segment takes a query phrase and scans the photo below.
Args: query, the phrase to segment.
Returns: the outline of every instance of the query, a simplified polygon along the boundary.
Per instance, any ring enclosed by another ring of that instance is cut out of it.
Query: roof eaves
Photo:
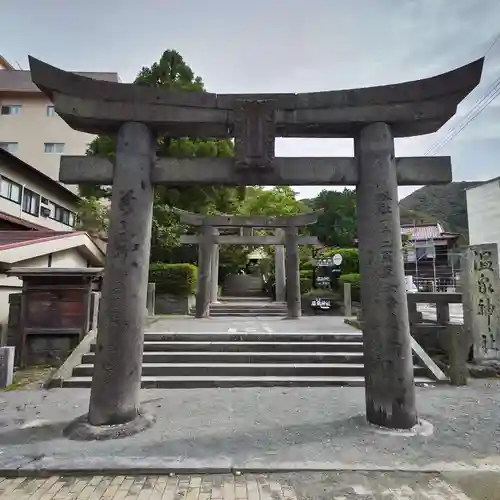
[[[50,182],[56,190],[57,188],[60,192],[64,192],[65,195],[71,197],[75,203],[80,201],[81,197],[60,183],[50,177],[31,165],[25,162],[13,154],[9,152],[4,149],[0,148],[0,159],[2,158],[8,161],[13,163],[17,166],[29,170],[32,174],[37,176],[45,182]]]

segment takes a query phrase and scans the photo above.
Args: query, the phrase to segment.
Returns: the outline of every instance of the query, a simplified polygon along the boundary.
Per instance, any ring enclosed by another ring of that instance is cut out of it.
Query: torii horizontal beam
[[[291,216],[260,216],[222,215],[206,215],[198,214],[174,208],[173,211],[179,215],[181,223],[194,226],[210,226],[215,228],[230,227],[276,228],[299,227],[309,225],[315,223],[320,215],[323,213],[323,210],[299,214]]]
[[[282,185],[322,185],[341,186],[356,185],[360,182],[355,158],[345,157],[333,157],[329,158],[315,157],[276,157],[269,169],[238,169],[233,158],[190,158],[182,159],[170,158],[158,158],[152,172],[152,184],[183,185]],[[411,186],[441,184],[446,184],[452,181],[451,158],[446,156],[440,157],[405,157],[396,159],[397,177],[399,186]],[[59,180],[67,184],[89,184],[112,185],[114,163],[110,158],[95,156],[62,156]]]
[[[353,137],[357,130],[371,123],[380,122],[390,123],[395,138],[434,133],[455,114],[458,105],[480,82],[484,57],[462,67],[435,77],[391,85],[357,89],[295,94],[217,94],[168,90],[137,85],[95,80],[57,68],[29,56],[32,81],[53,101],[57,113],[74,129],[93,134],[115,134],[122,124],[128,122],[146,123],[153,130],[175,137],[232,137],[239,115],[239,106],[242,101],[272,101],[276,137]]]
[[[271,235],[251,235],[247,236],[231,235],[218,235],[213,237],[213,241],[217,244],[252,245],[285,245],[284,237],[282,237]],[[317,236],[299,236],[297,239],[297,245],[318,245],[319,243]],[[195,245],[200,243],[200,239],[199,235],[181,235],[180,240],[180,244],[191,244]]]

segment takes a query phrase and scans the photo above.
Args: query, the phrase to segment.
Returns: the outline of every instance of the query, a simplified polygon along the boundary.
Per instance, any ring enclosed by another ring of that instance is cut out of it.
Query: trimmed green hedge
[[[304,270],[300,270],[300,286],[301,294],[304,294],[308,292],[312,289],[313,285],[313,274],[312,270],[306,270],[308,269]]]
[[[354,273],[349,274],[344,274],[339,277],[340,290],[343,295],[343,287],[344,283],[351,283],[351,300],[353,301],[360,302],[360,274]]]
[[[167,293],[180,296],[194,295],[196,293],[197,273],[197,267],[191,264],[183,263],[174,264],[158,263],[150,264],[149,275],[149,282],[154,282],[156,285],[156,293]]]

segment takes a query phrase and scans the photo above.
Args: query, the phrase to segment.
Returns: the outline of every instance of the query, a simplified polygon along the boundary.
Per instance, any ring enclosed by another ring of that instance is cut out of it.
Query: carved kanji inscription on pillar
[[[271,168],[275,155],[275,102],[270,100],[263,100],[245,101],[241,100],[236,102],[234,113],[235,113],[234,126],[236,164],[239,168]]]

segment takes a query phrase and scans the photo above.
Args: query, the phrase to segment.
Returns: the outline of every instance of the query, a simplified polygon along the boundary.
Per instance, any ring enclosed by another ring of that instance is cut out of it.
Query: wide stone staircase
[[[241,275],[237,274],[237,275],[227,275],[222,286],[222,296],[231,297],[259,298],[266,297],[264,290],[264,283],[262,277],[259,275],[245,274]]]
[[[364,385],[362,332],[338,333],[270,333],[256,332],[234,333],[190,333],[146,332],[145,336],[142,381],[142,387],[149,388],[260,387],[267,386],[359,386]],[[95,345],[91,345],[91,351],[82,357],[81,364],[75,367],[71,377],[62,382],[64,387],[90,387],[93,370]],[[435,378],[418,356],[414,354],[414,369],[417,384],[435,383]]]
[[[272,316],[285,316],[287,312],[286,302],[273,302],[269,297],[221,297],[220,302],[210,304],[210,316],[214,317],[227,316],[257,316],[261,317]]]

